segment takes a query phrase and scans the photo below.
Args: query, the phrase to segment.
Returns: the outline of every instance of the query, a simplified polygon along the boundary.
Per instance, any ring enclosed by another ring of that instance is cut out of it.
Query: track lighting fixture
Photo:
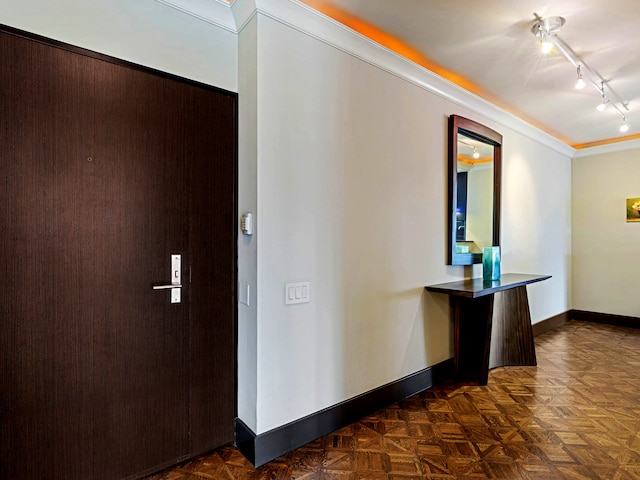
[[[627,123],[626,124],[626,119],[623,115],[623,120],[621,125],[619,129],[621,131],[619,132],[626,133],[629,129],[629,127]]]
[[[581,71],[581,67],[579,64],[577,67],[577,80],[575,86],[576,89],[583,89],[585,86],[585,82],[582,75]]]
[[[608,100],[603,94],[603,98],[602,101],[596,108],[597,110],[602,112],[603,111],[605,110],[608,102]]]
[[[596,108],[597,110],[602,112],[603,111],[606,109],[607,104],[609,101],[605,94],[604,93],[604,88],[602,91],[602,99],[601,101]]]
[[[546,54],[552,52],[554,45],[554,37],[564,24],[566,20],[562,17],[556,16],[543,19],[536,15],[538,22],[533,26],[532,31],[538,38],[541,51]]]
[[[606,81],[599,73],[588,66],[577,53],[557,35],[565,23],[565,18],[557,16],[542,18],[535,13],[536,21],[530,31],[538,38],[543,52],[548,53],[555,49],[563,55],[577,70],[577,81],[575,85],[575,89],[583,89],[587,82],[591,83],[598,91],[602,97],[601,102],[596,108],[600,111],[604,111],[609,103],[619,113],[622,118],[622,123],[620,127],[621,132],[627,132],[629,128],[623,110],[628,111],[628,105],[614,92]],[[605,91],[605,83],[607,84],[608,97]]]

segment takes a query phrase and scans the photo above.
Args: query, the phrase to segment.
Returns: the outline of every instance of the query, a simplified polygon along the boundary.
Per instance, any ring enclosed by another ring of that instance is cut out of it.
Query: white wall
[[[640,270],[640,258],[634,248],[640,244],[640,223],[626,223],[626,199],[640,197],[640,186],[637,173],[640,169],[640,147],[630,150],[599,154],[574,159],[572,168],[573,212],[573,308],[593,312],[640,317],[640,300],[635,290]]]
[[[257,199],[257,90],[258,81],[257,42],[257,20],[255,17],[239,32],[238,63],[239,90],[238,94],[239,108],[238,211],[239,216],[245,213],[254,213],[254,231],[251,236],[239,234],[238,243],[238,270],[239,292],[243,289],[248,289],[248,302],[238,302],[238,371],[242,373],[239,377],[237,399],[238,415],[248,427],[255,431],[257,427],[257,326],[257,246],[260,236],[259,213]]]
[[[514,272],[552,275],[551,279],[527,286],[532,320],[535,323],[571,309],[571,287],[572,283],[571,252],[571,162],[568,157],[552,149],[523,136],[509,134],[503,127],[504,142],[503,151],[501,247],[502,261],[502,272]]]
[[[442,101],[407,83],[267,17],[259,17],[258,192],[260,239],[258,246],[258,431],[263,432],[451,357],[448,308],[426,298],[423,289],[434,266],[446,278],[443,261],[445,213],[443,203],[444,162],[429,162],[429,156],[446,159],[446,115],[429,115],[430,110],[442,111]],[[311,281],[311,304],[284,306],[285,282]],[[438,340],[426,343],[423,311],[430,311],[428,320]]]
[[[237,35],[232,32],[195,18],[154,0],[0,0],[0,23],[94,51],[233,91],[237,91]]]
[[[553,279],[530,287],[533,322],[564,312],[570,308],[570,158],[430,92],[416,84],[269,17],[258,15],[258,203],[259,207],[257,357],[257,433],[264,432],[452,357],[452,333],[448,297],[423,292],[425,285],[481,274],[481,267],[449,267],[445,266],[447,117],[455,113],[477,120],[504,134],[503,272],[553,274]],[[289,306],[284,305],[284,284],[299,281],[311,281],[311,303]]]

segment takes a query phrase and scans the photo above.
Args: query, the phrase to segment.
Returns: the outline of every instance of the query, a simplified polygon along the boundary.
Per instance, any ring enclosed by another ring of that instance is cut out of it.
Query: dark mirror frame
[[[494,171],[493,186],[493,246],[500,246],[501,173],[502,143],[502,135],[491,129],[475,121],[456,115],[451,115],[449,119],[448,140],[448,235],[447,265],[469,265],[482,263],[482,253],[456,253],[456,220],[457,186],[458,140],[458,133],[493,146],[493,167]]]

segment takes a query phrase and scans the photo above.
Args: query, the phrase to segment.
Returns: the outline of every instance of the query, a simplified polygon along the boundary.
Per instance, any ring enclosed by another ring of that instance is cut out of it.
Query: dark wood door
[[[0,222],[0,278],[0,479],[113,479],[139,476],[233,440],[234,394],[236,96],[70,49],[60,48],[7,33],[0,33]],[[153,284],[170,283],[170,254],[182,254],[182,303],[171,304],[168,290],[152,290]]]

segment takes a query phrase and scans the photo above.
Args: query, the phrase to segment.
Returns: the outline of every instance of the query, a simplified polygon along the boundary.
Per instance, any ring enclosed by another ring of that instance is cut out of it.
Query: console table
[[[489,369],[511,365],[526,365],[535,366],[537,363],[527,294],[526,285],[552,278],[548,275],[504,274],[499,281],[485,281],[481,278],[469,279],[434,285],[426,286],[426,291],[449,294],[454,317],[454,362],[457,379],[461,382],[482,385],[487,385]],[[494,298],[497,292],[502,293]]]

